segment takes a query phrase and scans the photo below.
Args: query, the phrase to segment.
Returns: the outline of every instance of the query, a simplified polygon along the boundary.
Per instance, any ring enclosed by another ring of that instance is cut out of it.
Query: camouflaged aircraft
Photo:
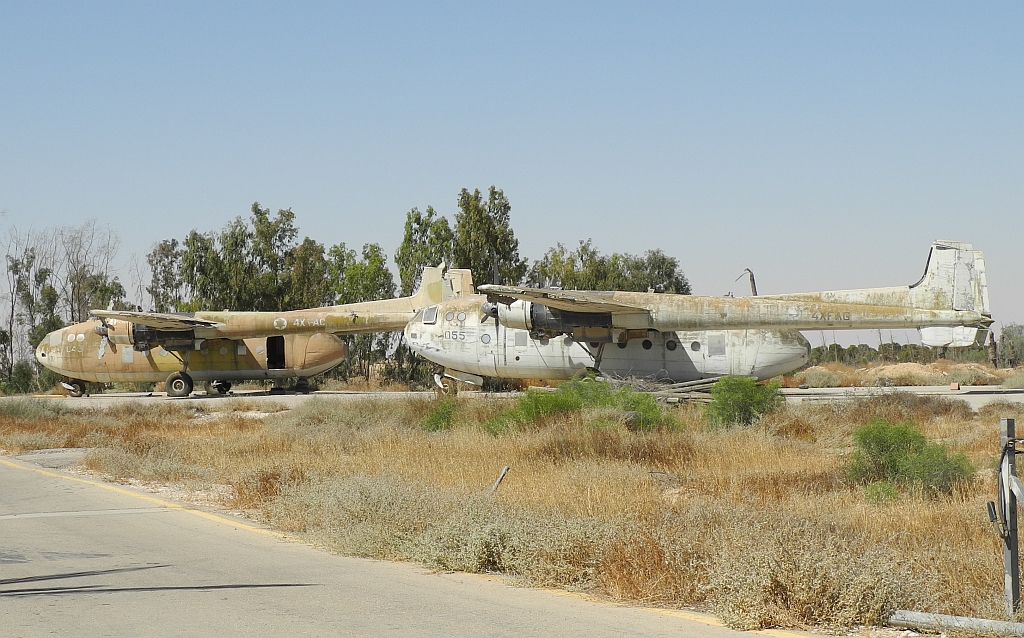
[[[452,391],[454,379],[479,385],[485,377],[567,380],[586,368],[617,377],[640,376],[683,382],[729,374],[769,378],[798,368],[808,361],[810,346],[799,330],[874,329],[919,329],[923,345],[961,347],[984,342],[991,322],[983,254],[967,243],[936,241],[932,245],[923,277],[911,286],[734,298],[635,292],[593,292],[492,285],[479,286],[481,294],[461,295],[419,311],[405,329],[406,342],[418,354],[440,366],[434,380],[443,391]]]
[[[62,376],[62,384],[71,396],[82,396],[87,382],[103,384],[113,382],[164,382],[168,396],[181,397],[191,394],[195,381],[205,382],[208,393],[227,393],[233,381],[297,379],[296,390],[308,390],[308,378],[337,366],[347,357],[346,345],[337,335],[402,330],[419,309],[472,292],[469,271],[426,267],[418,293],[408,297],[283,312],[198,312],[189,314],[93,310],[91,319],[50,333],[38,346],[34,355],[40,364]]]

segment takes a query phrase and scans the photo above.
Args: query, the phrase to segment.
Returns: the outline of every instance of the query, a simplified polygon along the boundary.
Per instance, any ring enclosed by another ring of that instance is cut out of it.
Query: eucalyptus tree
[[[492,282],[511,284],[519,284],[527,270],[527,262],[519,256],[519,243],[511,226],[511,204],[502,191],[491,185],[486,202],[479,190],[475,189],[472,193],[465,189],[461,191],[458,200],[458,211],[455,217],[455,236],[453,256],[453,266],[471,269],[477,283]]]

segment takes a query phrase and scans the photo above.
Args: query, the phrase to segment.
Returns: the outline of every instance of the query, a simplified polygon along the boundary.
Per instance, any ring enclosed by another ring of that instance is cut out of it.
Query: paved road
[[[334,556],[220,514],[195,510],[123,487],[86,480],[24,460],[0,457],[0,606],[3,610],[2,634],[6,636],[318,636],[665,636],[721,638],[745,634],[703,622],[714,620],[685,612],[664,612],[607,605],[551,592],[512,587],[474,575],[429,573],[415,566]],[[771,635],[798,635],[791,632],[762,632]],[[23,457],[38,460],[46,454]]]
[[[266,401],[280,403],[290,408],[314,397],[336,400],[350,400],[372,396],[389,398],[410,397],[434,397],[434,392],[321,391],[306,395],[294,394],[271,395],[262,391],[239,391],[226,396],[219,395],[207,396],[200,391],[187,398],[168,398],[164,393],[107,393],[77,398],[53,396],[47,400],[60,400],[70,406],[83,407],[106,407],[126,401],[168,401],[191,402],[216,409],[217,404],[236,398],[243,398],[257,402]],[[966,401],[975,410],[989,403],[997,401],[1024,402],[1024,389],[1008,389],[997,386],[972,386],[957,390],[951,390],[945,386],[910,386],[882,388],[870,387],[836,388],[782,389],[788,403],[799,403],[807,401],[845,401],[854,398],[895,391],[900,391],[933,396],[943,396]],[[460,396],[475,397],[498,396],[516,396],[516,393],[496,393],[464,392]],[[17,399],[15,397],[0,397],[0,401]]]

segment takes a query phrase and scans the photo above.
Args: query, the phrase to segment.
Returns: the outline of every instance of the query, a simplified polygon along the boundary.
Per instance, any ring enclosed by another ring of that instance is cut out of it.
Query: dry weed
[[[999,417],[1024,414],[1024,404],[998,404],[974,414],[963,402],[893,393],[848,403],[800,405],[763,417],[754,427],[706,431],[698,407],[683,406],[674,413],[677,427],[631,432],[615,410],[584,410],[545,417],[541,424],[500,434],[488,433],[479,426],[510,406],[508,400],[458,399],[450,429],[428,433],[418,426],[435,405],[427,398],[336,400],[316,397],[296,408],[253,420],[241,414],[266,407],[242,402],[211,415],[170,403],[71,413],[50,400],[0,403],[0,447],[15,451],[51,447],[91,447],[85,465],[112,477],[231,485],[226,505],[247,508],[277,528],[301,534],[334,551],[370,557],[413,560],[443,569],[500,572],[532,584],[592,589],[621,600],[670,605],[704,605],[737,627],[798,626],[846,627],[877,622],[896,606],[936,612],[997,617],[1002,603],[999,542],[985,516],[984,504],[993,494]],[[912,495],[875,505],[844,479],[852,429],[875,418],[913,422],[928,436],[967,454],[981,471],[975,482],[945,499]],[[495,495],[488,491],[503,465],[512,468]]]

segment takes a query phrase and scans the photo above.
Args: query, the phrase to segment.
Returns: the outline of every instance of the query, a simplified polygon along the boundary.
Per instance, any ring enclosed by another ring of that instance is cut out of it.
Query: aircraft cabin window
[[[627,343],[623,342],[621,342],[616,345],[621,349],[625,349],[627,347]]]
[[[457,315],[457,320],[460,322],[464,322],[466,319],[466,314],[461,312]]]
[[[671,351],[675,350],[677,346],[677,344],[675,341],[669,340],[666,344],[667,349]]]
[[[435,324],[437,317],[437,309],[436,305],[428,308],[424,311],[423,318],[423,324]]]
[[[446,321],[451,321],[453,320],[455,315],[454,312],[448,312],[445,316]]]
[[[481,335],[480,340],[482,343],[487,344],[491,341],[491,338],[489,334],[485,334]]]
[[[653,344],[651,340],[645,339],[642,343],[642,347],[646,350],[648,350],[652,348]]]
[[[693,341],[690,347],[692,351],[697,352],[700,350],[701,346],[699,342],[697,341]]]

